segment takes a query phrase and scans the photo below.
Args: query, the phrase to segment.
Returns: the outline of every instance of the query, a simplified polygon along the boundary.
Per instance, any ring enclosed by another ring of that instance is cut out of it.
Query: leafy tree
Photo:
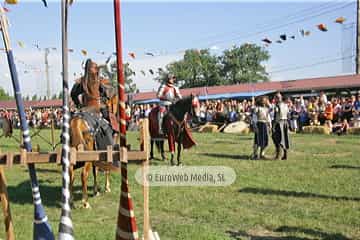
[[[57,94],[53,94],[51,98],[53,100],[57,99],[58,95],[57,97]]]
[[[177,84],[182,88],[186,88],[204,86],[208,86],[217,85],[221,84],[220,73],[220,65],[218,64],[218,60],[216,56],[211,55],[209,49],[198,50],[194,49],[191,49],[186,51],[182,60],[171,63],[167,65],[165,71],[158,71],[158,76],[154,79],[161,83],[166,81],[168,72],[169,73],[175,74],[178,80]]]
[[[9,100],[13,99],[1,86],[0,89],[0,100]]]
[[[135,76],[135,72],[130,68],[129,63],[126,63],[122,66],[124,66],[125,87],[125,92],[128,93],[135,93],[139,91],[137,88],[136,84],[134,83],[133,78]],[[111,62],[110,72],[107,74],[110,75],[113,86],[117,86],[117,71],[116,62],[115,60],[112,64]]]
[[[63,92],[61,90],[58,95],[58,99],[62,99],[63,97]]]
[[[234,46],[231,49],[225,50],[223,54],[220,58],[221,63],[222,67],[221,70],[221,74],[226,84],[250,83],[257,82],[265,81],[269,81],[268,75],[265,68],[262,64],[262,62],[267,61],[270,57],[269,53],[263,48],[254,44],[244,44],[240,47]]]
[[[31,99],[31,100],[35,101],[39,99],[38,98],[37,94],[34,94]]]

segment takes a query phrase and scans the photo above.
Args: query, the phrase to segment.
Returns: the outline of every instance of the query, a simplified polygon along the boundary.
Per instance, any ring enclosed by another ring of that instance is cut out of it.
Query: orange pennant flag
[[[334,21],[337,23],[341,24],[347,20],[343,17],[339,17]]]

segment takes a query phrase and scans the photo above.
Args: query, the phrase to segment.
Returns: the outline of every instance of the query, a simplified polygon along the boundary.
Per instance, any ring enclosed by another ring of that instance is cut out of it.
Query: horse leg
[[[152,138],[151,140],[150,155],[150,160],[154,159],[153,153],[154,141]]]
[[[162,159],[162,161],[165,161],[166,159],[164,148],[164,141],[162,140],[159,141],[161,155]]]
[[[73,192],[74,178],[75,174],[73,165],[70,165],[69,170],[70,186],[69,185],[70,197],[70,203],[72,207],[73,205]]]
[[[111,171],[107,170],[105,172],[106,183],[105,184],[105,191],[106,193],[110,193],[111,192],[110,183],[110,172]]]
[[[170,162],[171,166],[174,166],[175,165],[174,162],[175,145],[175,136],[174,138],[173,134],[169,133],[168,136],[168,140],[169,150],[171,153],[171,157]]]
[[[177,147],[177,152],[178,150],[177,155],[177,165],[180,166],[181,164],[181,147],[182,141],[183,139],[182,134],[181,134],[178,140]]]
[[[93,188],[94,196],[98,196],[100,195],[97,181],[98,169],[94,164],[92,167],[93,172],[94,184]]]
[[[82,199],[83,207],[86,208],[90,208],[90,204],[88,202],[87,184],[87,182],[90,170],[92,166],[92,163],[90,162],[86,162],[84,167],[82,171],[81,178],[82,176],[82,186],[83,194]]]

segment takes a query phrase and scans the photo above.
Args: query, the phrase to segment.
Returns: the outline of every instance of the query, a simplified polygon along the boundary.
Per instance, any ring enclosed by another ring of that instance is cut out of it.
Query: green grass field
[[[360,138],[355,136],[346,136],[292,135],[293,146],[288,161],[254,161],[247,159],[251,152],[252,136],[241,136],[219,133],[217,134],[193,134],[199,145],[183,154],[183,162],[188,166],[227,166],[233,168],[237,175],[235,183],[227,187],[151,187],[150,194],[151,223],[153,230],[157,231],[162,239],[215,239],[271,239],[275,240],[292,239],[302,240],[309,239],[360,239]],[[72,212],[76,239],[114,239],[119,200],[120,180],[119,175],[112,174],[112,192],[96,197],[90,197],[91,210],[81,209],[80,174],[78,170],[75,182],[75,208]],[[16,235],[18,240],[30,240],[32,235],[33,208],[28,173],[26,167],[15,167],[6,170],[6,174]],[[60,214],[61,176],[60,166],[50,165],[39,165],[38,170],[42,199],[53,230],[57,233]],[[129,165],[130,189],[134,201],[136,218],[140,232],[142,228],[142,189],[133,176],[140,165]],[[17,150],[17,142],[1,138],[0,142],[2,151]],[[133,147],[137,147],[137,133],[129,133],[128,138]],[[50,148],[40,138],[34,138],[32,142],[41,144],[43,151]],[[100,182],[103,192],[104,186],[104,177],[100,173]],[[164,165],[168,163],[154,160],[153,165]],[[267,154],[273,156],[274,150],[271,145]],[[49,132],[44,131],[42,135],[47,136]]]

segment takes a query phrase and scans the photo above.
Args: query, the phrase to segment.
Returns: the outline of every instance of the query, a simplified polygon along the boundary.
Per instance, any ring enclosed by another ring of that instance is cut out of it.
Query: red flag
[[[328,30],[325,24],[321,24],[317,25],[317,26],[319,30],[324,32],[328,31]]]
[[[128,54],[131,58],[135,59],[136,58],[135,53],[131,52]]]

